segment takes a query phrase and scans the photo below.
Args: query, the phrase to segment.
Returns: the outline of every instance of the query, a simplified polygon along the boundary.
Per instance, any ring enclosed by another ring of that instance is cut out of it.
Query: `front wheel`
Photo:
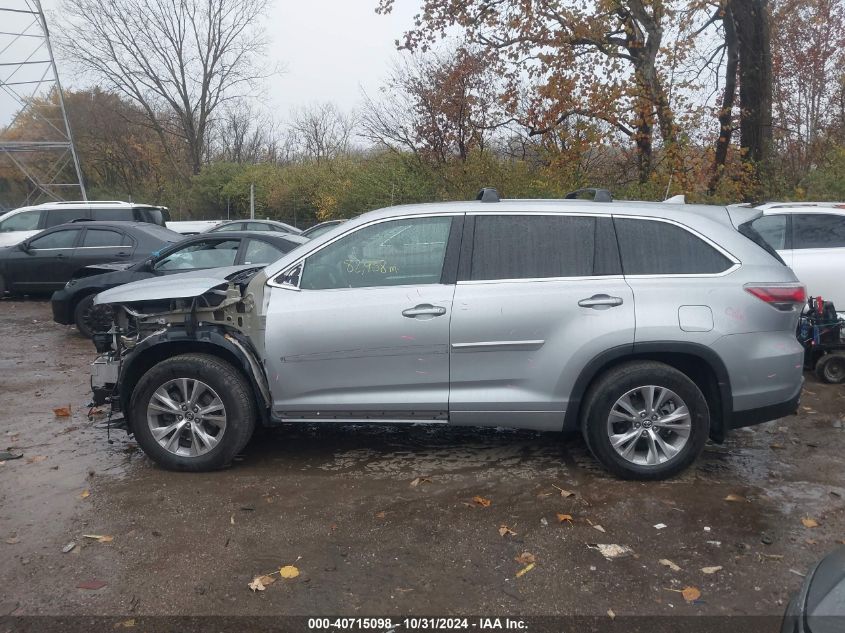
[[[74,319],[77,329],[81,335],[87,338],[92,338],[95,333],[102,332],[106,332],[112,327],[113,313],[111,306],[104,304],[93,305],[95,294],[89,294],[79,301],[74,309]]]
[[[164,468],[185,471],[207,471],[225,467],[245,447],[253,432],[256,415],[254,400],[250,386],[243,374],[228,363],[214,356],[202,354],[184,354],[163,361],[155,365],[143,375],[133,392],[129,407],[131,427],[143,451]]]
[[[591,452],[610,471],[623,478],[646,480],[663,479],[678,473],[690,465],[702,451],[709,434],[710,415],[706,400],[696,384],[681,372],[666,364],[652,361],[635,361],[610,369],[592,386],[585,400],[582,429]]]

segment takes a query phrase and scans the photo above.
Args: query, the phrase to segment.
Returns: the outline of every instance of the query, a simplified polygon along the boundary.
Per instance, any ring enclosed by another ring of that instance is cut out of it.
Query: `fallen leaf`
[[[267,578],[267,576],[261,576],[255,578],[248,584],[248,588],[254,592],[259,591],[264,591],[266,588],[261,578]]]
[[[88,490],[84,490],[79,496],[79,498],[84,499],[90,496],[90,491]]]
[[[774,450],[781,450],[785,448],[782,444],[778,444],[772,443],[774,444],[770,444],[770,448]]]
[[[71,417],[71,409],[70,404],[66,407],[53,408],[54,415],[57,417]]]
[[[603,533],[606,533],[606,531],[601,525],[597,524],[593,524],[592,527],[597,530]]]
[[[374,516],[379,519],[384,519],[386,516],[386,512],[384,511],[379,511],[381,512],[377,512]]]
[[[693,602],[701,597],[701,592],[698,588],[691,586],[686,586],[681,592],[684,599],[688,602]]]
[[[704,574],[708,574],[708,575],[716,573],[722,570],[724,568],[721,566],[708,566],[710,567],[705,567],[701,568],[701,570]]]
[[[17,537],[11,537],[4,540],[8,544],[16,544],[20,542],[19,538]]]
[[[107,583],[97,579],[92,579],[92,580],[80,582],[76,587],[82,589],[94,590],[98,590],[106,586]]]
[[[502,537],[510,535],[511,536],[516,536],[517,533],[511,529],[506,525],[502,524],[499,528],[499,533]]]
[[[676,572],[681,571],[680,567],[669,559],[659,559],[659,564],[669,567],[671,570]]]
[[[433,481],[429,478],[425,477],[417,477],[410,482],[410,486],[412,487],[416,487],[424,483],[430,483]]]
[[[556,516],[559,523],[567,522],[571,524],[573,523],[573,519],[572,515],[568,514],[557,513]]]
[[[818,521],[810,517],[806,517],[801,519],[802,524],[807,528],[815,528],[819,526]]]
[[[806,539],[805,542],[809,545],[814,545],[818,544],[818,541],[814,539]]]
[[[663,529],[667,527],[667,525],[663,523],[659,523],[652,526],[656,529],[659,530]]]
[[[560,496],[567,498],[576,495],[576,493],[568,490],[563,489],[553,484],[552,484],[554,488],[555,488],[560,491]]]
[[[610,560],[627,557],[633,555],[634,553],[632,549],[626,546],[615,544],[588,544],[587,547],[591,549],[597,549],[606,559]]]
[[[36,455],[38,456],[34,456],[27,458],[26,462],[30,464],[34,463],[38,463],[43,461],[47,459],[47,457],[42,455]]]
[[[101,543],[107,543],[113,541],[113,536],[107,535],[95,535],[93,534],[89,535],[87,534],[82,537],[91,539],[96,540]]]
[[[230,517],[230,523],[231,525],[235,525],[234,513]]]
[[[535,567],[535,563],[532,562],[527,565],[521,569],[516,573],[516,577],[518,578],[524,575],[530,571]]]
[[[727,495],[724,499],[725,501],[732,502],[741,502],[746,501],[745,497],[735,494],[732,493]]]
[[[607,611],[607,615],[609,616],[611,620],[614,620],[616,616],[615,612],[611,609],[608,609]]]
[[[74,542],[70,542],[62,548],[62,553],[68,553],[74,549],[76,545],[76,543]]]
[[[287,565],[280,568],[279,573],[281,577],[287,579],[291,579],[296,577],[300,575],[300,570],[296,567],[291,565]]]
[[[524,552],[517,556],[514,560],[519,563],[525,565],[537,562],[536,561],[536,557],[529,552]]]
[[[472,500],[477,505],[483,507],[488,507],[492,504],[492,500],[479,496],[474,496]]]
[[[116,623],[113,627],[114,629],[121,628],[131,628],[136,626],[136,622],[134,618],[132,618]]]

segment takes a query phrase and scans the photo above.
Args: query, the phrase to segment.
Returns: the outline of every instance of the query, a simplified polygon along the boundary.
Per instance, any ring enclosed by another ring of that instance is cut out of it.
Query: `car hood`
[[[95,297],[94,304],[134,303],[144,301],[153,301],[173,299],[185,299],[199,296],[218,286],[229,283],[227,277],[244,270],[255,269],[255,266],[243,265],[209,269],[205,269],[135,281],[100,293]]]

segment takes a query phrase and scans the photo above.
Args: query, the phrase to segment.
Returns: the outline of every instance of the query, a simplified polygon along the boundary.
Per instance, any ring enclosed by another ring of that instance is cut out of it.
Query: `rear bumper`
[[[794,414],[798,411],[803,380],[797,392],[793,397],[786,401],[757,408],[732,412],[727,421],[727,428],[732,429],[741,428],[774,420]]]

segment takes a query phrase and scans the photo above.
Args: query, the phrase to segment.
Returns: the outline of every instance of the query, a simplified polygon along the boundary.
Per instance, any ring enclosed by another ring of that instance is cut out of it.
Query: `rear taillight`
[[[751,284],[744,286],[745,290],[759,299],[771,305],[777,309],[784,311],[792,310],[797,305],[803,305],[806,301],[806,290],[804,286],[800,284]]]

